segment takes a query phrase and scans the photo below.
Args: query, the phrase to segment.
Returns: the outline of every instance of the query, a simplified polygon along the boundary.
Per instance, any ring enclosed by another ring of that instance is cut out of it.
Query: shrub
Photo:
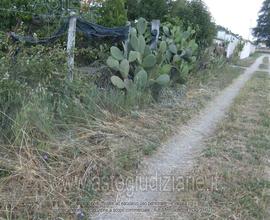
[[[63,82],[65,79],[65,68],[62,67],[65,58],[64,51],[57,47],[51,48],[47,48],[40,46],[24,49],[22,48],[19,50],[16,45],[13,50],[15,52],[10,52],[11,57],[5,56],[1,58],[0,85],[0,108],[1,106],[0,125],[1,133],[8,138],[11,135],[10,130],[16,116],[20,111],[24,104],[29,102],[32,96],[38,93],[49,93],[53,98],[63,93]]]
[[[54,28],[58,23],[54,21],[58,21],[63,15],[63,10],[61,1],[57,0],[43,1],[45,0],[37,0],[33,1],[29,0],[1,0],[0,3],[1,12],[0,15],[1,22],[0,26],[0,30],[9,31],[15,29],[22,23],[24,23],[24,27],[27,32],[32,32],[42,28],[44,30],[43,34],[47,34],[46,30],[49,26]],[[75,10],[79,10],[81,5],[74,1],[70,1],[69,7],[71,7]]]

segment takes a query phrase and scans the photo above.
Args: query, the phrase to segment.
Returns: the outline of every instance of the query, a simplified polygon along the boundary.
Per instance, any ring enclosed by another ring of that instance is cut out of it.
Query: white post
[[[129,30],[128,37],[123,44],[124,49],[125,53],[124,56],[127,57],[128,57],[128,53],[127,55],[128,50],[128,46],[130,39],[130,33],[131,27],[131,23],[128,21],[126,24],[126,26],[129,26]]]
[[[152,49],[156,49],[157,47],[158,40],[160,32],[160,20],[153,20],[151,24],[152,24],[151,27],[152,38],[153,37],[155,37],[151,43],[151,44],[150,48]],[[153,35],[154,34],[156,35]]]
[[[67,61],[68,69],[67,78],[69,81],[73,81],[74,60],[74,54],[76,35],[76,28],[77,18],[75,12],[71,12],[70,14],[71,16],[69,22],[68,36],[67,49],[68,60]]]

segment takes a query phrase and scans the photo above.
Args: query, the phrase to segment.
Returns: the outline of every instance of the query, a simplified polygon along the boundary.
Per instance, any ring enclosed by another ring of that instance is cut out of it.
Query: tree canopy
[[[122,26],[126,24],[127,20],[127,13],[125,7],[126,0],[100,0],[100,6],[98,10],[97,9],[98,17],[97,15],[98,19],[97,20],[99,24],[109,27],[118,26]]]
[[[212,20],[212,17],[205,3],[201,0],[193,0],[189,1],[185,0],[178,0],[174,1],[170,0],[127,0],[128,16],[128,20],[133,20],[142,17],[146,18],[147,20],[158,19],[162,21],[168,21],[172,22],[175,21],[175,25],[183,25],[185,29],[190,26],[196,30],[196,41],[200,46],[201,50],[205,48],[211,44],[216,34],[216,28],[215,24]]]
[[[158,19],[163,20],[168,13],[169,5],[167,0],[140,0],[142,1],[136,0],[127,0],[128,16],[129,19],[132,20],[142,17],[146,18],[148,20]]]
[[[259,13],[259,16],[257,20],[257,27],[254,28],[253,31],[254,36],[256,37],[258,42],[261,42],[266,43],[267,46],[270,46],[270,0],[265,0],[263,3],[263,5]]]
[[[204,2],[201,0],[194,0],[190,1],[182,0],[178,0],[172,3],[172,11],[171,16],[176,17],[178,17],[182,22],[185,28],[189,26],[191,26],[196,29],[196,41],[200,46],[202,49],[207,47],[208,46],[212,44],[213,39],[216,35],[216,26],[214,22],[212,20],[212,16]]]

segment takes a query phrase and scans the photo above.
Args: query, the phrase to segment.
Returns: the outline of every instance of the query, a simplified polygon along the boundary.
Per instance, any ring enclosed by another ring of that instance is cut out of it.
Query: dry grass
[[[205,212],[201,211],[189,213],[191,219],[269,219],[270,199],[270,180],[267,176],[267,170],[269,171],[270,165],[269,161],[270,153],[270,79],[267,73],[258,72],[250,82],[243,89],[228,113],[226,120],[220,123],[219,127],[212,137],[206,141],[207,147],[203,154],[198,160],[198,164],[190,175],[207,177],[205,178],[209,179],[213,176],[218,176],[217,189],[212,191],[191,192],[184,195],[179,193],[179,201],[187,197],[191,200],[195,200],[198,204],[197,210],[210,210]]]
[[[187,121],[195,114],[222,89],[228,85],[235,78],[240,75],[243,70],[227,67],[209,75],[191,80],[189,84],[173,90],[165,90],[162,95],[166,102],[155,104],[146,109],[131,112],[128,116],[122,117],[103,111],[105,119],[101,121],[96,119],[95,123],[85,123],[65,136],[53,141],[37,145],[31,142],[25,131],[21,131],[23,137],[20,144],[16,146],[1,146],[0,157],[0,199],[1,216],[5,219],[54,219],[58,218],[73,219],[77,211],[77,217],[81,210],[88,212],[89,203],[107,190],[102,189],[93,191],[93,178],[102,178],[102,186],[109,182],[111,178],[116,179],[121,175],[132,175],[144,157],[151,154],[165,139],[173,133],[175,127]]]

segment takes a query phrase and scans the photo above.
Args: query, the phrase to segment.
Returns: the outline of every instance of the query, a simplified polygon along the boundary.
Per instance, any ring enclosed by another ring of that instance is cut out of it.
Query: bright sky
[[[225,27],[226,27],[236,34],[240,34],[242,36],[246,39],[248,39],[250,35],[250,28],[256,26],[257,22],[258,13],[262,6],[263,0],[204,0],[213,16],[216,23]]]

